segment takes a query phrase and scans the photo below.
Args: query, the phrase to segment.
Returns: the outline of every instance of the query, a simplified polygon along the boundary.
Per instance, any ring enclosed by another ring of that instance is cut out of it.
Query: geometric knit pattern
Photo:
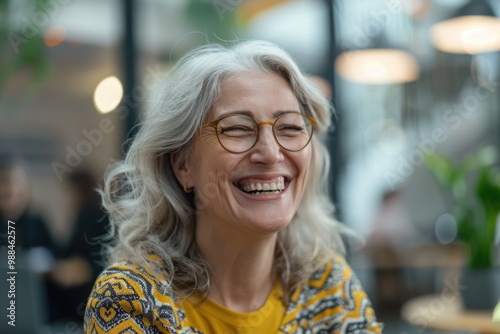
[[[165,280],[167,274],[163,268],[161,259],[157,256],[151,256],[151,268],[126,262],[116,263],[104,270],[96,281],[87,304],[84,320],[85,333],[145,333],[214,334],[203,332],[191,326],[182,309],[182,305],[174,303],[174,297]],[[306,283],[300,285],[293,293],[277,333],[312,334],[357,334],[382,333],[383,325],[377,322],[372,306],[361,285],[349,266],[340,256],[336,256],[320,270],[316,271]],[[236,327],[234,333],[238,332]]]

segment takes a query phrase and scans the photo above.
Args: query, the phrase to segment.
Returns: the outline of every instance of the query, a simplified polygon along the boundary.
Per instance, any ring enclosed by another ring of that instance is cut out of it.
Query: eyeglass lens
[[[259,129],[257,124],[251,117],[243,115],[234,115],[225,118],[219,121],[217,127],[217,132],[218,138],[221,144],[226,150],[237,153],[245,152],[255,145],[258,138]],[[299,114],[290,113],[280,116],[275,122],[273,128],[274,136],[280,146],[287,150],[294,151],[298,151],[304,148],[308,143],[312,135],[312,125],[309,119]]]

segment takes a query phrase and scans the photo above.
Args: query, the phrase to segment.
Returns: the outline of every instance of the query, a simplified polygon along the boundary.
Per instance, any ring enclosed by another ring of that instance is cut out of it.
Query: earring
[[[184,190],[187,194],[188,193],[192,192],[193,188],[194,187],[189,187],[185,185],[183,185]]]

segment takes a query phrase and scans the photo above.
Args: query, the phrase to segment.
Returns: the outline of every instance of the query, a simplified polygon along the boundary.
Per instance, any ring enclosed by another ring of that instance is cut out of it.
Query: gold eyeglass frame
[[[272,130],[273,136],[277,144],[282,148],[288,151],[293,152],[297,152],[303,150],[310,142],[313,136],[314,132],[314,128],[317,123],[317,120],[311,117],[305,115],[298,112],[288,112],[290,113],[285,113],[279,116],[273,121],[264,121],[257,123],[254,118],[246,114],[241,114],[235,113],[207,123],[206,122],[205,126],[209,126],[215,128],[216,136],[220,145],[228,152],[236,154],[245,153],[251,150],[257,143],[259,139],[261,125],[272,125]],[[239,152],[230,150],[225,147],[221,142],[217,128],[219,122],[229,117],[233,117],[234,116],[244,116],[250,119],[254,122],[257,127],[257,135],[255,141],[250,148],[244,151]],[[300,149],[296,150],[292,150],[288,149],[281,144],[278,140],[275,133],[274,128],[275,123],[282,117],[290,115],[291,114],[296,114],[307,119],[311,122],[311,133],[309,138],[306,144]]]

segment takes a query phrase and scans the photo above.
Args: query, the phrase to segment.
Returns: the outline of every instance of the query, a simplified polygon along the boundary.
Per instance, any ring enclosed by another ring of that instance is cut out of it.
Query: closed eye
[[[220,134],[229,134],[234,133],[232,134],[241,133],[251,132],[255,131],[251,128],[245,126],[239,125],[235,125],[237,126],[232,126],[224,127],[220,128]]]
[[[281,131],[295,131],[299,132],[304,130],[304,127],[290,124],[291,125],[286,125],[280,126],[278,130]]]

